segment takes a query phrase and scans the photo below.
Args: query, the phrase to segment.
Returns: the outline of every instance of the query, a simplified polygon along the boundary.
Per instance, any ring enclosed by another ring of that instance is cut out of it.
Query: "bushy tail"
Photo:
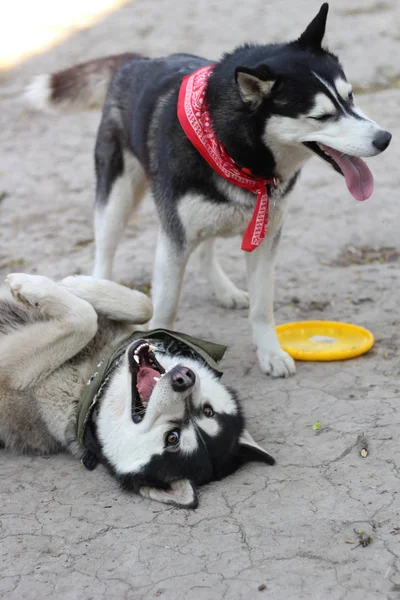
[[[31,107],[40,110],[55,112],[75,112],[92,109],[99,109],[103,106],[111,79],[115,73],[123,64],[141,55],[133,53],[125,53],[92,60],[49,75],[39,75],[35,77],[25,91],[24,97]]]

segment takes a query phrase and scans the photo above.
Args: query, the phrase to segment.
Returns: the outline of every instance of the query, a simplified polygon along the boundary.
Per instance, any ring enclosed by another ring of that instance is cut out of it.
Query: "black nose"
[[[178,392],[182,392],[187,390],[191,388],[195,383],[196,377],[194,372],[190,369],[181,365],[176,365],[170,372],[171,377],[172,381],[172,387],[174,391]]]
[[[382,131],[376,135],[373,141],[373,146],[382,152],[383,151],[387,148],[391,140],[392,136],[390,132],[386,131]]]

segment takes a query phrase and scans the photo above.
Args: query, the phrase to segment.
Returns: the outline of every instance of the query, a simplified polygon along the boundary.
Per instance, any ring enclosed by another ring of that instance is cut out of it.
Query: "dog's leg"
[[[216,256],[215,245],[215,239],[205,240],[200,246],[199,251],[200,262],[204,274],[207,278],[214,292],[219,303],[223,306],[229,308],[247,308],[249,305],[249,298],[248,293],[242,290],[238,289],[225,273],[221,267]]]
[[[59,285],[78,297],[88,302],[92,305],[96,312],[105,316],[111,320],[116,321],[135,324],[139,324],[147,322],[152,317],[152,305],[151,301],[145,294],[110,281],[88,276],[69,276],[61,281]]]
[[[117,246],[124,232],[125,227],[131,214],[139,205],[145,194],[147,183],[143,169],[137,159],[129,151],[124,151],[114,139],[104,147],[98,142],[100,149],[96,148],[97,190],[95,212],[95,229],[96,251],[93,275],[105,279],[111,279],[113,262]],[[99,131],[99,141],[101,139]]]
[[[160,229],[156,250],[152,285],[153,317],[150,323],[150,328],[172,328],[175,320],[185,267],[191,251],[187,248],[178,248],[171,238],[162,230]]]
[[[2,338],[0,346],[0,373],[7,378],[10,385],[17,389],[24,389],[38,380],[47,376],[85,347],[95,335],[97,330],[97,314],[90,304],[70,293],[46,277],[15,273],[8,275],[6,281],[14,298],[22,302],[34,311],[38,311],[40,318],[35,322],[12,332]]]
[[[295,364],[292,358],[281,348],[276,333],[273,307],[274,297],[274,274],[277,248],[280,236],[280,227],[271,235],[267,235],[261,245],[250,253],[246,253],[246,260],[248,275],[250,302],[249,318],[251,322],[253,341],[256,345],[258,358],[262,371],[274,377],[286,377],[295,373]]]

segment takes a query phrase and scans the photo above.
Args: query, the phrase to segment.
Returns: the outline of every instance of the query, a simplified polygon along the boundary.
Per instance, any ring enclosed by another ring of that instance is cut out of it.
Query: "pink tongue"
[[[342,171],[345,178],[348,189],[355,199],[360,200],[366,200],[372,195],[374,188],[374,181],[372,173],[364,161],[358,157],[343,154],[327,146],[323,145],[324,150],[332,157],[339,166]]]
[[[155,386],[157,382],[154,379],[154,377],[160,378],[160,373],[156,370],[148,366],[144,366],[140,368],[137,377],[137,388],[141,396],[144,400],[148,401]]]

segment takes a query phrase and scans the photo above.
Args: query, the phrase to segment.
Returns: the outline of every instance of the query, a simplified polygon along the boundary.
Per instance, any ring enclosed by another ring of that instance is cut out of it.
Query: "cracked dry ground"
[[[0,453],[1,499],[0,596],[9,599],[190,599],[317,598],[376,600],[400,598],[399,528],[399,332],[400,278],[398,256],[399,121],[398,57],[400,48],[400,7],[396,1],[380,2],[336,0],[328,21],[330,45],[341,57],[350,80],[367,93],[358,99],[362,109],[393,133],[393,142],[385,154],[369,161],[377,183],[372,199],[358,204],[348,194],[341,177],[315,158],[306,168],[291,203],[281,247],[277,277],[277,322],[316,318],[350,321],[369,327],[377,337],[374,349],[362,358],[340,363],[299,363],[295,378],[275,382],[260,374],[252,347],[245,312],[228,311],[218,307],[193,260],[186,275],[177,328],[231,345],[224,363],[226,381],[237,387],[243,400],[250,430],[278,459],[275,468],[253,464],[228,479],[202,489],[198,511],[180,511],[123,494],[101,468],[90,474],[65,454],[50,458],[18,457],[4,451]],[[16,100],[32,74],[54,70],[95,56],[132,49],[155,55],[177,51],[197,52],[211,57],[251,38],[261,41],[294,38],[318,8],[318,3],[296,2],[296,7],[276,1],[167,2],[144,0],[128,5],[93,27],[1,76],[1,228],[0,275],[19,270],[59,277],[76,272],[90,272],[93,256],[91,213],[93,189],[92,150],[99,114],[85,114],[60,118],[29,114]],[[146,201],[139,218],[129,226],[116,262],[116,279],[146,287],[149,280],[157,225],[150,199]],[[238,239],[219,244],[226,268],[237,284],[245,285]],[[361,430],[369,441],[369,456],[361,459],[354,444]],[[356,538],[355,528],[374,537],[366,548],[345,542]],[[322,427],[317,433],[311,427],[318,419]]]

